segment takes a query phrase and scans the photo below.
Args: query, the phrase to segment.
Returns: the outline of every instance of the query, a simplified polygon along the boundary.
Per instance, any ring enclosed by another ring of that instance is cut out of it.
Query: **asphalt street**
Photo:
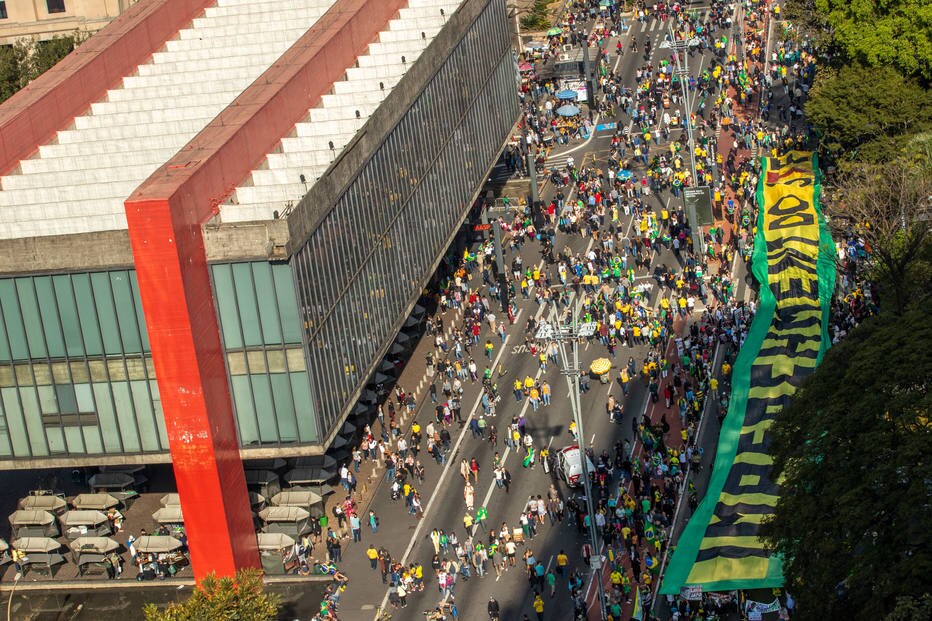
[[[428,536],[433,527],[456,532],[463,540],[464,486],[457,467],[461,459],[476,457],[482,466],[476,490],[476,506],[487,506],[490,526],[498,528],[506,521],[513,528],[530,495],[545,495],[553,479],[540,468],[522,469],[521,458],[500,441],[496,448],[479,439],[473,439],[467,427],[452,426],[453,446],[444,469],[422,452],[421,456],[428,475],[420,493],[426,509],[421,521],[408,515],[402,500],[391,501],[388,484],[381,482],[371,506],[382,519],[377,535],[364,530],[362,544],[349,544],[344,551],[344,568],[352,580],[341,601],[340,618],[344,621],[373,620],[378,606],[387,604],[387,586],[381,585],[378,572],[370,569],[364,553],[369,543],[386,548],[405,563],[420,561],[428,577],[433,548]],[[558,367],[549,363],[545,373],[524,346],[527,317],[549,314],[550,309],[518,296],[518,320],[508,330],[505,344],[495,337],[494,364],[505,371],[498,383],[502,400],[497,409],[495,427],[504,430],[515,413],[527,413],[529,430],[538,445],[549,445],[553,451],[573,443],[568,428],[571,418],[567,381]],[[646,388],[637,380],[626,398],[616,382],[604,385],[595,381],[581,399],[586,440],[597,454],[610,449],[617,440],[633,440],[631,421],[647,407]],[[491,595],[501,603],[504,621],[535,617],[531,604],[533,596],[523,569],[519,564],[497,579],[494,574],[456,582],[455,594],[460,620],[486,621],[485,603]],[[670,50],[661,46],[667,26],[655,18],[643,24],[629,20],[630,30],[620,38],[625,49],[623,57],[615,57],[615,39],[605,43],[616,71],[629,89],[635,85],[635,70],[645,63],[644,52],[630,52],[631,37],[636,37],[642,51],[645,38],[652,40],[651,63],[670,57]],[[550,568],[560,550],[565,549],[575,567],[580,566],[580,549],[585,539],[569,523],[546,525],[526,545]],[[549,165],[562,166],[570,154],[579,165],[599,165],[610,151],[611,131],[597,133],[586,142],[569,145],[551,155]],[[517,402],[510,389],[515,377],[544,377],[553,389],[552,404],[532,413],[527,399]],[[409,594],[407,609],[389,611],[394,619],[423,619],[422,611],[436,605],[440,597],[435,581],[429,579],[425,592]],[[557,598],[545,600],[545,619],[571,619],[573,609],[564,584],[559,585]],[[510,494],[496,488],[492,475],[492,461],[497,450],[513,477]],[[703,428],[702,439],[706,463],[711,463],[718,433],[717,419],[710,415]],[[586,370],[593,359],[609,355],[607,349],[594,340],[580,345],[580,367]],[[464,418],[481,410],[479,385],[467,384],[463,404]],[[558,233],[555,250],[568,245],[576,252],[586,251],[592,239]],[[625,416],[620,425],[611,423],[604,408],[610,393],[624,404]],[[619,347],[614,360],[616,369],[632,355],[639,366],[646,353],[646,345],[631,348]],[[525,265],[543,264],[539,244],[526,244],[520,251]],[[691,74],[696,75],[709,63],[712,53],[697,53],[689,58]],[[667,192],[647,198],[654,209],[679,206]],[[434,416],[429,398],[416,417],[424,425]],[[674,265],[676,260],[670,251],[656,259],[654,265]],[[650,273],[643,269],[638,272],[639,282],[653,284]],[[544,200],[553,194],[553,187],[546,180],[541,189]],[[656,306],[658,293],[655,285],[650,291],[650,306]],[[474,348],[473,355],[483,369],[482,350]],[[633,217],[624,217],[622,224],[630,233]],[[562,483],[559,490],[566,496],[570,491]],[[514,254],[507,253],[504,261],[510,264]],[[694,5],[690,8],[703,12],[702,7]],[[559,283],[555,272],[551,280]],[[454,313],[447,311],[448,322]]]

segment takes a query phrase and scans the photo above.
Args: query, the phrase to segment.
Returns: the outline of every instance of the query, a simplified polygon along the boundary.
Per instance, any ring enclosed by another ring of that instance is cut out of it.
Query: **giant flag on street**
[[[731,405],[723,424],[708,490],[679,539],[662,584],[661,594],[678,594],[682,586],[701,586],[704,592],[781,586],[783,581],[781,559],[767,553],[758,537],[760,522],[773,511],[779,492],[769,450],[769,427],[789,403],[802,380],[816,368],[830,344],[828,332],[829,309],[835,281],[834,246],[819,206],[820,177],[814,153],[794,151],[780,157],[762,158],[762,170],[757,190],[758,214],[751,270],[761,284],[758,310],[733,369]]]

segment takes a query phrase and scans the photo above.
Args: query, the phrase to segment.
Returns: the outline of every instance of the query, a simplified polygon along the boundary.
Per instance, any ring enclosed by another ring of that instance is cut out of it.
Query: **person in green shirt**
[[[547,572],[546,577],[546,581],[550,590],[550,598],[553,598],[555,596],[556,584],[556,575],[552,569]]]

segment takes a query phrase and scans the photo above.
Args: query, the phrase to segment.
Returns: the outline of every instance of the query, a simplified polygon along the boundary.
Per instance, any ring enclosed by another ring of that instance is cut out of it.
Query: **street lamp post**
[[[590,558],[590,566],[593,572],[600,572],[593,577],[597,584],[599,601],[599,618],[604,621],[606,617],[606,598],[604,586],[600,571],[602,562],[598,528],[595,519],[595,504],[592,497],[584,428],[580,404],[580,376],[578,339],[594,334],[596,327],[595,323],[578,324],[576,314],[573,315],[572,324],[560,326],[551,312],[551,323],[541,325],[534,338],[554,343],[559,347],[562,365],[562,374],[566,377],[569,390],[571,408],[577,431],[577,442],[580,452],[583,485],[589,519],[589,536],[592,543],[592,554]],[[566,354],[566,342],[572,343],[572,360]]]
[[[671,24],[669,28],[669,35],[676,65],[675,72],[679,79],[682,95],[684,118],[684,125],[686,129],[690,160],[690,171],[693,185],[699,185],[695,157],[695,142],[694,131],[691,114],[692,104],[687,83],[689,78],[688,63],[688,40],[678,40],[675,35]],[[694,252],[699,256],[704,252],[702,235],[694,204],[690,203],[686,204],[692,235]]]

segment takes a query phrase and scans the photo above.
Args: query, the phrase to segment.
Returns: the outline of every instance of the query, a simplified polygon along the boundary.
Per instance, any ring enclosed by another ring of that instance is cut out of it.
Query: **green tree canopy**
[[[225,577],[221,578],[211,575],[203,580],[187,600],[181,603],[170,605],[162,611],[155,604],[149,604],[144,608],[145,621],[270,621],[276,619],[279,608],[279,599],[277,595],[265,593],[262,580],[262,574],[257,570],[240,570],[235,578]]]
[[[932,129],[932,94],[915,79],[908,79],[891,67],[874,68],[858,64],[820,70],[804,106],[808,119],[822,134],[823,145],[831,151],[843,150],[855,152],[862,161],[881,161],[890,159],[891,152],[912,136]]]
[[[832,30],[835,44],[848,59],[873,67],[894,66],[906,75],[920,76],[927,80],[932,79],[932,4],[924,0],[815,0],[814,7]]]
[[[769,546],[783,555],[787,590],[797,598],[800,611],[809,619],[881,619],[896,609],[899,596],[919,597],[930,592],[932,569],[932,473],[929,468],[932,392],[932,318],[927,308],[919,308],[900,316],[884,315],[866,321],[827,353],[821,365],[804,383],[790,407],[775,422],[770,450],[782,480],[782,491],[773,515],[763,526],[763,535]]]

